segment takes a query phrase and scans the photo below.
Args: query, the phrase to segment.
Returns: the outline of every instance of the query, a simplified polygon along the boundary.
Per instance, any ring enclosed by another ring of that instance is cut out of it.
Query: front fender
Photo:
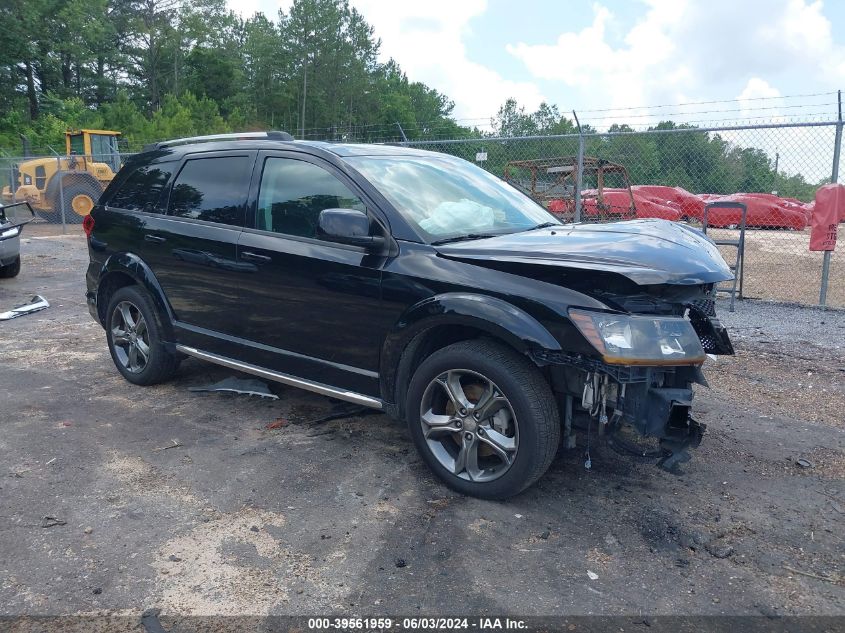
[[[421,334],[433,328],[450,325],[471,327],[489,334],[523,353],[531,349],[561,350],[559,342],[539,321],[523,310],[501,299],[487,295],[468,293],[445,293],[424,299],[408,308],[402,315],[386,338],[381,356],[381,385],[383,396],[392,401],[400,374],[404,374],[399,367],[403,354],[411,342]]]
[[[109,275],[120,274],[127,275],[148,292],[168,331],[172,333],[172,324],[175,320],[173,311],[159,283],[152,270],[136,254],[129,252],[122,252],[111,255],[104,263],[101,269],[97,289],[97,305],[101,322],[105,323],[105,311],[107,306],[103,305],[101,299],[102,290],[109,285],[107,280]]]

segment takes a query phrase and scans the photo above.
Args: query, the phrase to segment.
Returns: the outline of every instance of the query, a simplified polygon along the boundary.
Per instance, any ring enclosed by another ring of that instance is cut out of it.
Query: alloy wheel
[[[116,357],[122,366],[131,373],[140,373],[145,369],[149,361],[150,351],[149,331],[145,320],[138,307],[128,301],[122,301],[115,306],[111,321],[111,335]]]
[[[429,383],[422,397],[420,408],[420,419],[424,437],[431,452],[443,467],[460,478],[475,482],[488,482],[499,478],[512,466],[518,447],[518,424],[512,405],[494,382],[480,373],[462,369],[453,369],[440,374]]]

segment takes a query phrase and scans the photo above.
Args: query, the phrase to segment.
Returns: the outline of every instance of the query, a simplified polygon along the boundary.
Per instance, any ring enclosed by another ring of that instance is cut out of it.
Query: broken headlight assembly
[[[705,354],[698,336],[690,322],[684,318],[672,317],[617,314],[575,309],[569,309],[569,316],[578,329],[608,364],[627,365],[693,365],[702,363],[705,359]]]

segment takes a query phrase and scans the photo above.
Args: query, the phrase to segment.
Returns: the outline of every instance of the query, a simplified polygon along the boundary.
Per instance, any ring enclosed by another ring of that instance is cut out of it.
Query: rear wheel
[[[77,182],[69,182],[72,178],[66,177],[62,184],[63,188],[61,194],[56,194],[54,207],[57,212],[56,221],[61,223],[61,205],[63,199],[65,223],[81,223],[85,216],[89,215],[102,192],[99,186],[87,179]]]
[[[152,385],[169,379],[178,368],[179,360],[165,348],[161,335],[162,330],[159,317],[146,292],[134,285],[118,289],[111,298],[107,310],[106,332],[109,349],[115,366],[125,379],[137,385]]]
[[[4,266],[0,266],[0,278],[11,278],[15,277],[19,274],[21,267],[21,259],[19,255],[12,263]]]
[[[434,473],[450,487],[463,493],[487,499],[503,499],[517,494],[532,484],[547,470],[553,459],[560,441],[560,423],[556,403],[548,384],[536,366],[509,348],[491,341],[474,340],[454,344],[434,353],[421,364],[411,380],[406,407],[409,428],[418,451]]]

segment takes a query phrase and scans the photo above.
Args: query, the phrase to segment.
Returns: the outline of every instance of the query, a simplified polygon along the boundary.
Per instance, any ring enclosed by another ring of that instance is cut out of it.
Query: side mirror
[[[33,210],[28,202],[20,202],[4,206],[0,205],[0,225],[4,231],[22,226],[34,220],[35,215]]]
[[[370,220],[366,213],[352,209],[333,208],[320,211],[317,235],[324,240],[363,247],[373,250],[381,249],[385,242],[384,237],[370,235]]]

